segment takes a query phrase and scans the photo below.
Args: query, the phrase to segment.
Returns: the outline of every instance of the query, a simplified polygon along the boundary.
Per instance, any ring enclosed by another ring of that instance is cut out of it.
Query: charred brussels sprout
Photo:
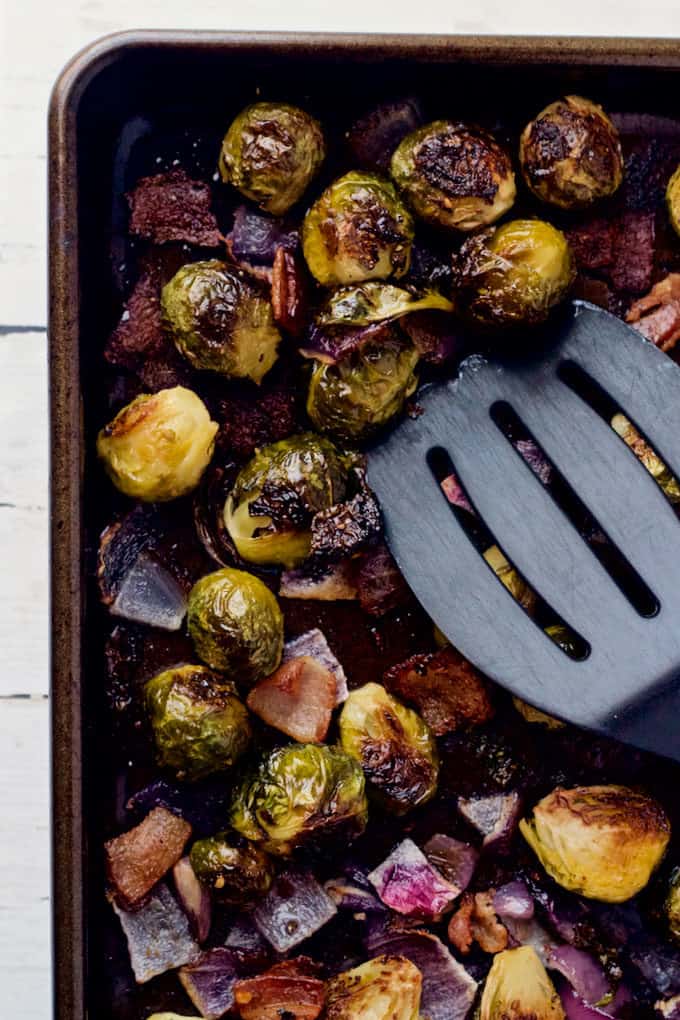
[[[348,461],[329,440],[309,433],[294,436],[261,448],[238,475],[225,506],[225,523],[238,552],[245,560],[256,563],[280,564],[290,569],[308,557],[311,544],[311,520],[316,513],[342,501],[345,497]]]
[[[397,194],[392,182],[370,173],[351,171],[330,185],[306,214],[302,230],[303,253],[312,275],[324,286],[344,285],[371,279],[385,279],[390,276],[401,277],[408,271],[414,231],[411,215]]]
[[[565,235],[549,223],[539,220],[515,220],[489,232],[468,239],[462,247],[456,262],[456,276],[461,298],[461,310],[475,324],[489,328],[539,324],[546,320],[551,310],[565,298],[574,279],[575,271],[573,256]]]
[[[205,667],[193,665],[185,665],[163,671],[145,684],[145,701],[155,739],[159,764],[175,770],[179,778],[195,780],[216,772],[228,769],[245,751],[250,743],[251,731],[247,709],[239,698],[233,685]]]
[[[416,214],[428,223],[464,231],[471,231],[494,222],[512,207],[516,194],[515,181],[510,158],[491,136],[484,131],[457,123],[442,120],[433,122],[414,131],[401,142],[392,157],[391,174]]]
[[[197,369],[214,371],[232,378],[248,378],[259,384],[276,360],[280,334],[274,322],[271,303],[259,281],[219,260],[210,260],[184,265],[162,289],[161,304],[163,319],[180,353]]]
[[[550,104],[524,129],[520,141],[520,159],[523,175],[529,189],[541,200],[564,209],[574,209],[586,207],[598,200],[611,196],[618,188],[623,178],[623,160],[618,132],[602,108],[588,99],[572,95]]]
[[[211,890],[220,902],[234,906],[243,906],[251,903],[265,894],[272,884],[274,873],[272,860],[261,849],[226,832],[221,832],[212,837],[198,840],[193,845],[190,852],[191,865],[199,881]]]
[[[649,796],[629,788],[611,785],[573,788],[568,790],[558,787],[535,806],[532,819],[520,821],[520,830],[550,876],[566,889],[594,899],[616,903],[628,900],[642,889],[661,860],[670,838],[670,823],[661,806]]]
[[[416,390],[418,353],[409,341],[395,336],[380,342],[368,342],[335,365],[316,362],[310,379],[306,408],[309,416],[315,427],[341,441],[358,442],[372,435],[402,410],[406,399]]]
[[[315,322],[317,326],[359,326],[396,319],[416,311],[453,311],[454,305],[446,298],[432,289],[418,296],[401,287],[376,281],[368,281],[360,285],[340,288],[332,293],[316,317]]]
[[[484,986],[480,1007],[480,1020],[564,1020],[565,1014],[558,995],[536,951],[529,945],[513,949],[505,950],[496,954]]]
[[[325,1016],[329,1020],[419,1020],[422,976],[416,966],[404,957],[394,956],[380,956],[339,974],[329,980],[326,985],[326,1007]]]
[[[191,390],[179,386],[150,394],[142,394],[121,410],[111,422],[100,431],[97,441],[97,451],[114,485],[127,496],[151,502],[166,501],[186,494],[195,488],[211,459],[218,425],[212,421],[203,401]]]
[[[669,217],[674,230],[680,235],[680,164],[669,180],[666,191],[666,200]]]
[[[364,775],[356,761],[340,749],[314,744],[295,744],[275,749],[264,757],[256,773],[245,781],[235,796],[231,816],[231,824],[235,830],[264,849],[279,856],[288,856],[297,848],[318,845],[333,839],[345,843],[362,833],[367,821],[367,807]]]
[[[200,579],[192,588],[188,602],[188,629],[198,656],[210,666],[230,673],[239,684],[250,685],[274,671],[280,663],[283,644],[283,618],[276,598],[263,582],[249,573],[231,568],[223,568]]]
[[[436,791],[439,767],[436,742],[429,728],[420,715],[397,700],[381,684],[369,683],[350,693],[343,707],[339,721],[340,739],[343,750],[360,762],[368,781],[388,808],[396,813],[401,814],[430,800]]]
[[[325,143],[321,128],[317,120],[304,111],[290,104],[259,102],[246,107],[231,124],[223,140],[219,162],[220,175],[225,183],[230,183],[262,209],[276,216],[282,215],[301,198],[325,158]]]
[[[668,891],[665,903],[665,909],[668,926],[670,932],[675,941],[680,943],[680,867],[675,867],[671,873],[668,886]]]
[[[680,484],[667,466],[649,445],[645,441],[635,427],[623,414],[618,413],[611,419],[611,425],[614,430],[625,442],[651,475],[665,494],[671,503],[680,503]]]

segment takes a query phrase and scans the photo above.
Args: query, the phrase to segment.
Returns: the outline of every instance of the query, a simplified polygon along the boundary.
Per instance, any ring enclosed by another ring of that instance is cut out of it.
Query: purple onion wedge
[[[292,251],[298,247],[298,233],[283,222],[244,205],[240,205],[235,210],[233,227],[228,239],[231,244],[231,250],[236,260],[269,266],[273,264],[277,248],[281,246]]]
[[[207,939],[210,930],[211,920],[211,899],[209,891],[202,885],[196,876],[191,865],[190,859],[187,855],[179,860],[172,870],[172,874],[177,897],[189,920],[190,927],[195,938],[202,943]]]
[[[526,921],[531,919],[534,914],[534,902],[530,892],[525,883],[520,880],[516,880],[505,884],[495,891],[493,899],[493,908],[502,920],[507,918]]]
[[[333,653],[323,632],[316,628],[302,634],[284,644],[282,662],[286,663],[290,659],[305,656],[310,656],[318,661],[335,676],[337,688],[336,705],[345,701],[348,695],[347,677],[341,664]]]
[[[438,919],[451,907],[461,890],[443,878],[413,841],[407,838],[400,843],[385,860],[375,869],[368,876],[383,903],[396,912],[412,917],[427,919]]]
[[[567,945],[559,945],[551,948],[547,955],[546,964],[549,969],[558,971],[570,984],[576,996],[588,1004],[596,1004],[604,1000],[610,994],[610,985],[600,964],[592,955],[573,946]]]
[[[471,824],[483,837],[483,847],[487,848],[494,845],[505,843],[513,834],[517,826],[521,811],[521,798],[515,790],[509,793],[482,797],[458,798],[458,809],[463,818]]]
[[[437,937],[425,931],[413,930],[391,930],[376,931],[369,939],[367,948],[371,956],[381,955],[402,956],[409,960],[420,970],[422,977],[421,1014],[432,1020],[465,1020],[469,1013],[476,994],[477,983]]]
[[[180,969],[179,978],[187,994],[202,1016],[208,1020],[216,1020],[230,1010],[234,1002],[233,990],[236,983],[245,973],[234,950],[224,947],[219,947],[204,952],[194,963]]]
[[[424,854],[435,869],[459,894],[465,890],[470,882],[479,858],[479,852],[471,845],[443,834],[435,834],[423,847]]]
[[[562,982],[558,990],[567,1020],[598,1020],[598,1018],[617,1018],[620,1014],[620,1010],[631,1000],[627,989],[622,987],[621,994],[617,993],[608,1005],[602,1006],[597,1006],[586,1003],[574,990],[568,982]],[[676,1020],[671,1013],[669,1020]],[[680,1012],[677,1013],[677,1020],[680,1020]]]
[[[200,950],[190,931],[188,919],[173,897],[165,883],[159,883],[144,904],[136,910],[123,910],[113,901],[112,906],[119,919],[127,941],[131,964],[137,983],[141,984],[169,970],[178,968],[193,961],[199,956]]]
[[[265,898],[256,907],[253,913],[253,919],[259,931],[270,943],[277,952],[285,953],[314,934],[336,915],[337,909],[335,903],[310,872],[287,871],[279,875]]]

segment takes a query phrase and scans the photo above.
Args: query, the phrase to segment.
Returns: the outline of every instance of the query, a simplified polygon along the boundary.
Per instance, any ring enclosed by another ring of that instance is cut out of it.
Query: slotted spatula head
[[[521,698],[554,715],[680,761],[680,521],[656,482],[604,419],[563,380],[565,366],[578,366],[619,406],[675,474],[680,478],[680,367],[617,318],[584,302],[575,302],[555,328],[550,349],[511,362],[471,360],[463,365],[458,379],[432,386],[419,396],[420,416],[406,419],[368,454],[368,479],[383,507],[388,543],[413,592],[448,639],[483,672]],[[637,611],[593,553],[591,548],[496,424],[491,411],[500,404],[509,406],[655,597],[659,611],[648,617]],[[582,660],[570,658],[523,610],[481,557],[447,501],[427,459],[435,449],[445,449],[475,511],[508,558],[536,592],[590,646]]]

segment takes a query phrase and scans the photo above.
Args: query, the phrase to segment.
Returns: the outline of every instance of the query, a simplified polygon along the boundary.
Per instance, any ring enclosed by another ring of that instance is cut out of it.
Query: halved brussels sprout
[[[329,980],[326,985],[326,1020],[401,1020],[419,1020],[422,976],[417,967],[404,957],[394,956],[380,956],[339,974]]]
[[[98,433],[97,451],[114,485],[127,496],[149,502],[167,501],[186,494],[196,487],[212,456],[218,425],[212,421],[204,403],[192,390],[179,386],[149,394],[142,394],[127,405]]]
[[[276,598],[261,580],[246,572],[227,567],[203,577],[193,587],[189,595],[187,618],[189,634],[199,657],[210,666],[230,673],[237,683],[248,686],[274,671],[280,663],[283,645],[283,617]]]
[[[260,282],[243,271],[218,260],[208,260],[184,265],[162,289],[161,308],[164,322],[181,354],[197,369],[214,371],[232,378],[248,378],[259,384],[276,360],[281,336],[274,322],[271,302]]]
[[[347,843],[363,832],[367,821],[367,807],[364,775],[356,761],[341,749],[315,744],[294,744],[277,748],[265,755],[254,775],[246,780],[236,792],[231,813],[231,824],[235,830],[267,851],[280,856],[288,856],[298,847],[312,846],[331,840]]]
[[[643,793],[621,786],[611,785],[563,789],[558,787],[536,804],[532,819],[520,821],[520,830],[550,876],[565,888],[589,898],[616,903],[627,901],[644,887],[663,856],[670,838],[670,822],[662,807],[654,800]]]
[[[680,164],[669,180],[666,191],[666,200],[669,217],[674,230],[680,235]]]
[[[673,938],[676,942],[680,942],[680,867],[675,867],[671,873],[668,885],[668,891],[665,903],[665,912],[669,930]]]
[[[190,860],[194,873],[202,884],[209,888],[220,902],[234,906],[248,905],[265,894],[271,886],[274,876],[273,862],[264,851],[251,843],[236,839],[226,831],[209,838],[197,840],[190,850]]]
[[[145,684],[144,697],[154,735],[159,765],[176,770],[178,777],[193,780],[230,768],[245,751],[250,743],[251,733],[248,711],[239,698],[233,684],[204,666],[184,665],[165,670],[153,677]]]
[[[377,175],[361,171],[351,171],[331,184],[306,214],[302,229],[302,243],[304,256],[311,272],[318,282],[326,286],[344,285],[371,279],[385,279],[390,276],[401,277],[408,271],[414,231],[411,215],[397,194],[392,182]]]
[[[480,1007],[480,1020],[564,1020],[565,1014],[558,995],[542,963],[533,947],[527,945],[499,952],[495,956],[484,986]]]
[[[343,750],[360,762],[367,780],[390,811],[401,814],[430,800],[436,792],[439,768],[439,763],[436,742],[429,728],[420,715],[397,700],[382,685],[370,682],[358,689],[351,691],[343,706],[339,721],[340,742]]]
[[[417,215],[429,223],[462,231],[471,231],[493,223],[512,206],[516,195],[515,181],[510,158],[491,135],[479,129],[440,119],[410,133],[400,144],[392,156],[391,174]]]
[[[225,505],[224,514],[225,524],[240,556],[250,562],[262,564],[280,564],[289,569],[299,564],[309,556],[311,544],[311,522],[314,514],[344,500],[346,491],[348,458],[339,452],[330,440],[305,432],[263,447],[240,471]]]
[[[418,353],[410,342],[397,336],[390,336],[379,342],[367,342],[358,350],[352,352],[336,364],[316,363],[310,379],[306,408],[309,416],[315,427],[341,441],[357,442],[368,437],[377,431],[402,410],[406,400],[416,389],[418,380],[415,371],[419,358]]]
[[[359,285],[337,289],[329,297],[315,318],[315,323],[319,326],[358,326],[396,319],[413,312],[428,310],[453,311],[453,303],[438,292],[431,290],[419,295],[413,293],[401,287],[376,281],[368,281]]]
[[[613,194],[621,184],[624,166],[618,131],[600,106],[581,96],[569,95],[549,105],[524,129],[520,141],[520,159],[523,175],[529,189],[541,200],[564,209],[582,208]]]
[[[549,223],[539,220],[514,220],[492,231],[477,235],[467,240],[460,250],[456,267],[462,310],[474,323],[486,327],[501,327],[538,324],[546,320],[551,310],[565,298],[575,277],[575,268],[571,249],[564,234]]]
[[[285,103],[259,102],[247,107],[234,119],[223,140],[219,160],[219,169],[223,181],[231,184],[262,209],[276,216],[282,215],[301,198],[325,158],[325,143],[321,127],[317,120],[300,108]]]
[[[668,498],[670,502],[675,504],[680,503],[680,484],[667,466],[647,443],[629,420],[622,414],[618,413],[611,419],[611,426],[630,448],[654,479]]]

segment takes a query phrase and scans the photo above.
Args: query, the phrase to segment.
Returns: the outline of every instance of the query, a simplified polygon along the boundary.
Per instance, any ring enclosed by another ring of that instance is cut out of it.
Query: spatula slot
[[[450,508],[468,539],[477,551],[485,565],[535,624],[543,632],[570,658],[581,661],[587,658],[590,653],[590,646],[542,597],[528,582],[507,555],[497,539],[474,508],[471,500],[455,470],[455,466],[449,453],[444,447],[434,446],[427,453],[427,463]],[[511,576],[510,571],[514,576],[514,583],[503,583]],[[502,564],[502,574],[498,568]]]
[[[557,466],[548,456],[538,440],[530,431],[509,403],[499,400],[490,407],[490,416],[499,429],[551,496],[556,504],[579,533],[612,579],[638,613],[644,617],[653,617],[659,612],[659,602],[655,595],[607,534],[605,530],[574,490]]]

